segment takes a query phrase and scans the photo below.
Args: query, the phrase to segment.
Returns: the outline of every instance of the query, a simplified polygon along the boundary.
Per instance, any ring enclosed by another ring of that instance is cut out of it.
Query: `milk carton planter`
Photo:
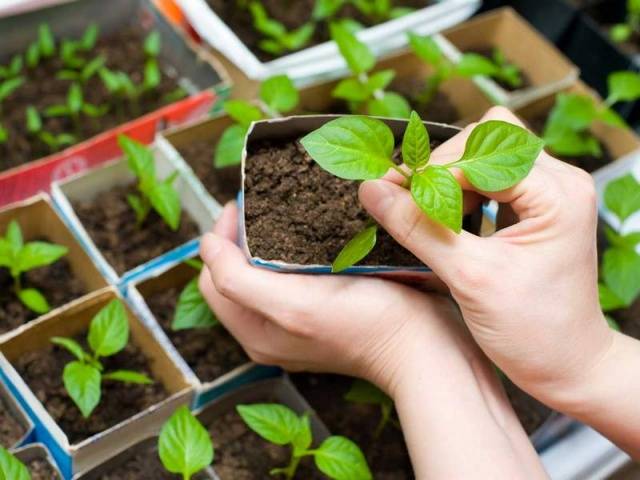
[[[212,88],[225,89],[227,74],[206,52],[192,48],[191,42],[173,28],[148,0],[117,0],[110,2],[108,12],[100,0],[90,0],[59,5],[37,11],[0,19],[0,29],[3,33],[3,43],[0,52],[0,64],[8,64],[15,54],[23,54],[38,36],[39,25],[49,25],[57,41],[53,55],[62,55],[62,39],[79,39],[89,24],[74,20],[80,17],[95,20],[101,35],[92,50],[86,53],[87,62],[106,57],[108,68],[128,72],[138,89],[147,57],[151,54],[159,67],[159,84],[130,102],[117,100],[123,96],[112,86],[106,89],[103,70],[84,80],[83,87],[73,86],[74,91],[83,94],[83,101],[88,107],[97,106],[91,115],[80,112],[81,121],[73,122],[66,115],[51,121],[48,111],[49,107],[67,103],[71,97],[72,81],[58,78],[58,65],[44,58],[33,68],[24,66],[21,72],[28,79],[3,101],[3,116],[0,121],[8,132],[8,139],[0,148],[0,154],[4,159],[0,174],[0,205],[28,197],[41,190],[48,190],[50,183],[113,158],[117,151],[116,137],[118,133],[128,133],[149,143],[158,129],[201,116],[210,109],[216,96]],[[41,119],[40,131],[25,129],[26,106],[33,106]],[[152,30],[159,34],[160,43],[146,54],[143,50],[143,41]],[[118,54],[126,48],[132,48],[127,55]],[[105,113],[101,107],[108,104],[110,108]],[[73,135],[67,139],[59,134]],[[179,87],[181,97],[176,92]]]
[[[11,453],[21,462],[26,466],[29,471],[31,476],[31,480],[65,480],[54,461],[51,455],[44,445],[38,443],[26,446],[12,451]]]
[[[31,436],[34,427],[33,423],[4,383],[0,383],[0,446],[6,449],[10,449],[22,445],[28,441]]]
[[[237,341],[219,324],[198,328],[173,330],[172,326],[176,313],[179,298],[189,283],[193,287],[199,275],[198,265],[183,263],[154,273],[152,277],[127,285],[126,297],[133,309],[155,334],[195,389],[193,408],[199,408],[231,390],[250,382],[279,374],[279,368],[256,365],[250,361]]]
[[[155,172],[158,179],[165,179],[173,174],[178,175],[172,185],[179,195],[182,210],[178,230],[172,231],[160,217],[156,216],[138,226],[134,212],[126,197],[135,182],[135,177],[129,168],[125,159],[115,161],[52,186],[52,195],[66,222],[106,278],[114,285],[124,284],[147,272],[166,264],[174,264],[193,254],[198,248],[198,236],[211,228],[213,219],[198,196],[191,188],[180,170],[169,160],[152,149],[155,160]],[[95,216],[108,211],[116,214],[95,222]],[[123,228],[131,229],[126,234]],[[106,208],[105,201],[112,206]]]
[[[492,59],[498,51],[504,56],[507,62],[520,70],[521,85],[514,85],[485,76],[476,77],[475,82],[494,102],[512,108],[516,108],[571,86],[579,77],[579,70],[568,61],[557,48],[540,34],[511,8],[505,8],[486,13],[458,26],[443,32],[443,37],[450,42],[451,47],[446,50],[452,60],[459,61],[462,53],[479,53]]]
[[[42,194],[28,200],[10,205],[0,210],[0,236],[4,237],[10,228],[18,228],[21,232],[25,246],[34,241],[44,241],[56,248],[63,247],[63,256],[48,264],[39,263],[39,267],[18,274],[20,290],[35,289],[42,295],[50,308],[60,307],[70,301],[106,286],[107,282],[53,208],[48,195]],[[22,328],[29,322],[43,315],[48,315],[48,311],[21,301],[15,289],[16,280],[10,276],[8,268],[0,267],[0,329],[0,339],[10,331]]]
[[[77,472],[86,470],[154,433],[168,416],[179,406],[190,403],[192,392],[187,380],[165,352],[150,330],[125,306],[130,332],[130,339],[123,350],[113,356],[100,359],[108,372],[122,368],[133,369],[150,377],[154,383],[147,385],[131,385],[113,381],[105,381],[102,387],[103,394],[100,405],[84,421],[77,405],[73,403],[62,383],[63,368],[74,357],[63,349],[50,343],[52,337],[76,338],[80,343],[85,336],[92,318],[105,307],[119,298],[114,288],[107,288],[57,311],[55,315],[34,322],[17,334],[11,336],[0,343],[0,363],[2,378],[17,395],[23,407],[35,422],[37,439],[48,446],[66,478]]]
[[[229,25],[208,5],[206,0],[179,0],[180,4],[191,24],[202,38],[211,46],[237,65],[251,79],[263,79],[276,73],[286,73],[298,81],[305,82],[319,78],[325,78],[333,76],[345,66],[338,53],[335,44],[322,37],[314,46],[277,57],[265,54],[255,47],[248,47],[238,35],[238,27]],[[432,34],[458,23],[472,15],[482,2],[475,0],[440,0],[435,2],[423,2],[427,6],[405,16],[376,25],[359,32],[358,37],[366,43],[379,55],[401,50],[407,45],[406,32],[413,31],[423,34]],[[298,19],[310,18],[312,7],[311,2],[300,3]],[[243,12],[242,17],[250,18],[250,12]],[[222,5],[227,2],[217,2]]]

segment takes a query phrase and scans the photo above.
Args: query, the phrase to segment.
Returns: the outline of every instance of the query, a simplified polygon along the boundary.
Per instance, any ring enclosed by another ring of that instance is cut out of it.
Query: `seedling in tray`
[[[239,414],[248,427],[264,439],[276,445],[291,446],[292,451],[290,463],[285,467],[271,469],[270,474],[283,476],[287,480],[294,479],[300,462],[304,457],[312,456],[318,469],[330,478],[336,480],[370,480],[372,476],[363,453],[357,445],[347,438],[340,436],[329,436],[317,449],[312,449],[313,437],[309,418],[307,414],[299,416],[288,407],[278,404],[254,404],[252,405],[240,405],[236,407]]]
[[[573,93],[560,93],[544,127],[543,137],[547,146],[552,153],[562,156],[573,156],[592,155],[598,157],[602,157],[602,148],[598,140],[591,134],[590,129],[593,124],[599,121],[614,127],[625,128],[626,124],[622,118],[610,108],[618,102],[634,101],[640,98],[640,75],[634,72],[625,71],[611,73],[608,78],[608,86],[609,94],[603,105],[599,106],[591,96]]]
[[[47,145],[52,153],[65,146],[70,145],[76,142],[76,137],[66,133],[54,134],[43,129],[43,124],[41,115],[34,106],[28,106],[25,112],[26,116],[26,128],[30,135],[32,135]]]
[[[605,232],[609,244],[602,258],[600,269],[600,276],[599,291],[601,307],[605,313],[631,306],[640,294],[640,256],[637,252],[637,248],[640,243],[640,231],[625,233],[625,225],[629,218],[640,210],[640,184],[632,174],[628,174],[611,182],[606,186],[604,194],[604,202],[609,211],[615,215],[619,221],[620,226],[617,231],[607,226]],[[608,322],[615,328],[619,329],[613,319],[607,315]]]
[[[31,476],[26,466],[23,464],[14,456],[4,448],[0,447],[0,479],[13,480],[31,480]]]
[[[14,281],[13,290],[20,301],[28,308],[36,313],[41,314],[48,312],[50,307],[46,299],[41,292],[34,288],[23,288],[21,275],[33,269],[51,264],[67,254],[68,250],[66,247],[39,241],[24,243],[22,231],[17,221],[13,220],[9,224],[4,238],[0,238],[0,266],[8,269]]]
[[[253,21],[253,25],[256,30],[266,37],[259,42],[259,48],[264,51],[274,55],[278,55],[303,48],[310,42],[315,30],[315,25],[309,22],[292,31],[288,31],[285,25],[269,17],[268,13],[260,1],[255,0],[248,3],[248,7]]]
[[[62,337],[51,337],[51,342],[68,350],[76,359],[66,365],[63,374],[63,381],[67,392],[79,409],[84,417],[88,418],[100,402],[102,381],[116,381],[135,384],[150,384],[154,382],[147,376],[134,371],[124,370],[105,372],[100,359],[106,357],[112,356],[122,351],[126,346],[129,340],[129,325],[126,311],[120,300],[113,300],[99,311],[90,324],[87,340],[90,351],[88,352],[74,339]]]
[[[189,281],[180,294],[176,308],[171,328],[175,331],[181,330],[210,328],[221,325],[211,310],[199,289],[198,284],[198,276]],[[202,261],[193,259],[185,262],[190,266],[200,272],[203,266]]]
[[[392,424],[399,428],[398,422],[393,418],[394,406],[393,400],[376,386],[366,381],[357,378],[352,384],[350,390],[345,394],[344,399],[352,403],[359,404],[374,405],[380,407],[380,420],[373,434],[375,438],[379,438],[387,425]]]
[[[610,31],[610,37],[616,42],[621,43],[630,39],[634,34],[636,35],[640,33],[640,0],[627,0],[627,14],[625,23],[618,24],[613,26]]]
[[[407,7],[394,7],[392,0],[316,0],[313,13],[313,18],[320,20],[332,17],[343,7],[347,5],[353,5],[359,12],[373,20],[377,23],[401,17],[414,11],[414,9]]]
[[[450,170],[454,168],[460,169],[468,181],[480,191],[493,192],[509,189],[527,176],[544,145],[543,141],[523,128],[501,121],[490,121],[482,123],[475,127],[467,140],[464,153],[458,161],[444,165],[429,165],[431,152],[429,135],[417,112],[412,112],[402,141],[402,156],[406,169],[392,162],[395,140],[389,127],[380,120],[361,116],[345,117],[330,121],[301,140],[302,145],[321,168],[338,177],[349,180],[369,180],[381,178],[392,168],[405,178],[404,186],[409,189],[416,204],[428,217],[456,233],[461,232],[463,212],[462,189]],[[347,243],[334,261],[332,267],[333,272],[343,271],[365,258],[375,246],[378,227],[372,220],[368,226]]]
[[[168,472],[181,475],[184,480],[190,480],[193,475],[201,471],[212,463],[214,456],[214,451],[212,442],[207,431],[193,415],[186,406],[181,406],[163,426],[159,437],[158,448],[159,455],[163,465]]]
[[[107,113],[109,107],[106,105],[97,106],[84,101],[84,95],[80,83],[72,83],[68,91],[65,104],[53,105],[45,109],[44,115],[48,117],[66,117],[70,119],[76,132],[79,132],[81,128],[81,114],[91,118],[97,118],[102,116]]]

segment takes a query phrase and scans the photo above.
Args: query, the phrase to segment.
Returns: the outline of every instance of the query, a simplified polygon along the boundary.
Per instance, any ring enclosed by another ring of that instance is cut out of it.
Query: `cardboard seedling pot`
[[[22,428],[24,433],[22,435],[14,444],[0,444],[0,446],[6,449],[10,449],[18,447],[27,443],[31,440],[34,428],[34,424],[6,385],[2,382],[0,382],[0,401],[11,416]]]
[[[201,380],[181,355],[161,326],[145,300],[151,296],[175,288],[181,289],[191,280],[200,274],[186,263],[182,263],[171,267],[167,266],[160,271],[156,271],[148,278],[128,284],[125,295],[132,308],[142,320],[154,333],[160,343],[183,373],[195,390],[192,408],[196,409],[208,404],[217,398],[243,385],[262,379],[273,377],[280,374],[281,370],[276,367],[258,365],[249,361],[232,369],[214,380],[210,381]],[[202,334],[207,336],[207,330],[203,330]],[[216,348],[212,339],[211,348]],[[221,325],[211,328],[225,328]]]
[[[107,282],[71,232],[54,209],[51,200],[47,194],[40,194],[25,201],[10,205],[0,210],[0,232],[4,233],[12,220],[16,220],[21,227],[25,241],[43,238],[50,242],[68,247],[68,253],[64,258],[69,262],[72,272],[84,284],[87,294],[107,286]],[[24,328],[29,324],[24,324],[16,330]],[[0,334],[0,340],[8,334]]]
[[[34,321],[26,328],[0,342],[0,377],[16,394],[22,406],[35,423],[37,440],[43,443],[49,448],[66,478],[100,464],[106,459],[155,433],[177,407],[191,402],[192,391],[187,379],[164,350],[150,329],[127,308],[131,335],[129,341],[134,343],[150,362],[150,367],[155,380],[162,383],[168,393],[168,397],[159,403],[102,432],[73,445],[17,372],[12,363],[23,355],[45,348],[50,344],[50,338],[54,336],[72,337],[86,332],[92,319],[98,311],[119,295],[113,287],[108,287],[57,310],[50,316]]]
[[[99,194],[116,186],[128,184],[136,180],[129,170],[125,159],[120,159],[97,168],[83,174],[79,174],[62,182],[55,182],[52,186],[52,197],[64,220],[98,268],[112,285],[122,285],[152,270],[168,264],[173,265],[192,255],[198,250],[199,239],[195,238],[120,275],[114,269],[108,262],[95,244],[75,213],[72,206],[74,201],[89,200]],[[209,232],[215,220],[209,213],[204,204],[185,179],[182,172],[178,170],[178,176],[173,185],[180,195],[183,214],[188,213],[198,226],[200,233]],[[174,164],[158,153],[154,147],[156,174],[158,178],[165,178],[177,170]]]
[[[16,458],[24,464],[27,465],[31,462],[38,460],[43,460],[51,466],[57,476],[56,478],[52,478],[48,480],[64,480],[64,477],[56,464],[50,453],[44,445],[40,443],[36,443],[16,449],[11,452]]]
[[[333,42],[327,42],[289,54],[268,62],[262,62],[257,57],[207,4],[205,0],[178,0],[180,5],[197,33],[212,47],[235,64],[251,79],[263,79],[278,73],[286,73],[297,81],[306,82],[321,78],[332,78],[346,67]],[[476,11],[481,2],[477,0],[442,0],[403,17],[368,28],[358,33],[358,37],[373,49],[377,56],[403,49],[407,44],[406,31],[415,31],[422,34],[432,34],[463,21]]]
[[[520,107],[545,96],[554,93],[572,85],[579,77],[579,70],[550,42],[539,33],[511,8],[503,8],[480,15],[463,24],[445,31],[442,35],[451,45],[444,50],[454,62],[459,61],[461,54],[474,49],[483,48],[499,49],[509,61],[519,67],[532,85],[509,92],[492,79],[485,76],[478,76],[474,80],[481,89],[496,103],[512,108]]]
[[[180,124],[203,115],[213,106],[216,96],[214,89],[224,94],[229,87],[228,74],[211,54],[199,48],[184,34],[176,30],[153,6],[151,0],[111,0],[107,9],[103,0],[85,0],[70,2],[35,11],[0,19],[0,30],[3,39],[0,48],[0,64],[4,64],[15,52],[23,52],[35,37],[39,24],[47,22],[57,37],[79,37],[89,22],[77,19],[90,19],[98,24],[103,35],[126,28],[134,28],[149,31],[155,29],[161,34],[162,46],[160,58],[166,73],[178,79],[180,84],[191,96],[166,106],[51,155],[5,171],[0,172],[0,205],[26,198],[40,191],[47,191],[52,181],[62,179],[112,159],[118,155],[117,137],[118,133],[125,133],[147,143],[152,141],[156,132],[168,126]]]

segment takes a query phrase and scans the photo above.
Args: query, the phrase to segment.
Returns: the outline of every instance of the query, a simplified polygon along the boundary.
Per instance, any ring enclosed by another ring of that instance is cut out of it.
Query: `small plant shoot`
[[[115,355],[122,351],[127,345],[129,340],[129,327],[128,318],[125,308],[120,300],[113,300],[102,308],[91,321],[87,338],[89,351],[85,350],[80,343],[71,338],[61,337],[52,337],[51,342],[69,351],[76,359],[65,366],[63,373],[63,380],[66,391],[79,409],[84,418],[88,418],[101,401],[101,386],[103,381],[117,381],[132,384],[152,384],[152,380],[144,374],[128,370],[121,370],[105,372],[100,359]]]
[[[31,480],[31,476],[26,466],[7,450],[0,446],[0,480]]]
[[[26,117],[25,120],[27,132],[41,141],[46,144],[51,152],[55,152],[63,147],[76,143],[77,139],[74,135],[66,133],[54,134],[43,129],[43,121],[41,115],[34,106],[28,106],[25,112]]]
[[[193,329],[201,329],[214,327],[220,325],[215,315],[211,310],[200,290],[198,284],[198,276],[189,281],[180,294],[176,307],[171,328],[175,331]],[[202,270],[203,265],[201,261],[193,259],[188,261],[188,264],[199,272]]]
[[[282,23],[270,18],[265,8],[259,0],[249,2],[249,9],[253,22],[254,28],[265,37],[259,43],[259,49],[276,56],[303,48],[309,43],[315,32],[315,27],[314,23],[309,22],[294,30],[290,31]]]
[[[378,406],[380,409],[380,420],[373,434],[374,438],[378,439],[389,423],[399,428],[398,422],[393,418],[394,408],[394,402],[390,397],[374,385],[366,381],[359,379],[355,379],[349,391],[345,394],[344,399],[352,403]]]
[[[459,74],[465,77],[470,77],[478,75],[482,75],[490,77],[502,82],[513,88],[519,88],[523,82],[520,69],[515,65],[509,62],[504,54],[499,48],[494,49],[492,58],[488,58],[478,54],[472,53],[467,53],[463,55],[457,65],[457,70]]]
[[[300,416],[288,407],[278,404],[254,404],[252,405],[238,405],[236,409],[247,426],[261,437],[272,444],[291,447],[291,460],[287,466],[272,469],[269,474],[291,480],[296,478],[296,473],[300,463],[304,457],[310,456],[314,459],[316,467],[328,477],[334,480],[371,480],[372,476],[365,458],[360,448],[350,440],[341,436],[332,436],[323,441],[318,448],[312,448],[313,438],[309,416],[305,414]]]
[[[12,220],[8,226],[4,237],[0,237],[0,267],[8,269],[13,281],[13,291],[22,304],[35,313],[42,314],[49,312],[51,308],[44,295],[37,289],[24,287],[22,281],[23,274],[37,268],[52,264],[68,253],[68,249],[63,246],[40,241],[24,242],[22,231],[17,221]]]
[[[151,210],[155,210],[169,227],[175,232],[178,228],[180,223],[181,213],[180,197],[173,184],[177,177],[177,171],[163,180],[156,179],[155,160],[152,151],[144,145],[124,135],[120,135],[117,142],[124,153],[129,168],[136,176],[138,181],[137,186],[138,194],[131,194],[127,196],[127,201],[136,214],[137,223],[140,227],[147,218]]]
[[[628,41],[635,35],[640,34],[640,0],[627,0],[627,7],[626,21],[623,23],[617,24],[612,27],[610,31],[610,35],[613,40],[618,43],[622,43]]]
[[[527,176],[544,145],[543,141],[523,128],[501,121],[490,121],[482,123],[474,128],[467,141],[463,155],[459,160],[445,165],[429,165],[431,153],[429,135],[425,126],[416,112],[412,112],[402,142],[402,155],[406,170],[392,161],[395,140],[391,129],[382,121],[362,116],[344,117],[329,122],[303,138],[301,142],[309,154],[323,169],[340,178],[348,180],[368,180],[379,179],[392,168],[405,177],[405,186],[409,189],[416,204],[429,218],[458,234],[462,228],[463,206],[462,189],[450,170],[454,168],[461,170],[468,181],[480,191],[491,192],[506,190],[518,183]],[[371,223],[346,244],[331,267],[334,272],[342,272],[367,256],[375,245],[375,233],[378,227]]]
[[[192,414],[186,406],[182,406],[174,412],[172,416],[163,426],[160,433],[158,445],[159,456],[164,467],[168,472],[181,475],[183,480],[191,480],[192,476],[203,470],[213,462],[214,454],[213,444],[206,429]]]

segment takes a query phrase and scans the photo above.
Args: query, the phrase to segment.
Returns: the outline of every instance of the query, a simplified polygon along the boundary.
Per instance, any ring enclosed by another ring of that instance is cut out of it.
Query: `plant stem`
[[[396,165],[394,165],[393,168],[395,170],[402,175],[405,179],[405,181],[409,181],[411,180],[411,176],[405,172],[402,168]]]
[[[374,432],[374,439],[378,439],[384,430],[386,426],[389,422],[391,417],[392,409],[392,405],[382,404],[381,407],[381,417],[379,422]]]

